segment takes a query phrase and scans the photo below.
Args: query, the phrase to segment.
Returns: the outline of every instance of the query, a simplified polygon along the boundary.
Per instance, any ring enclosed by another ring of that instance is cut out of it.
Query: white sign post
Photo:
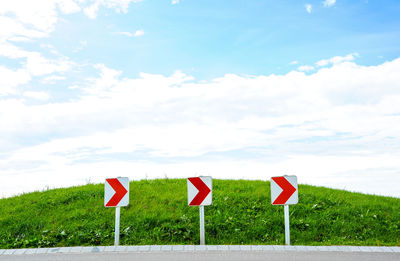
[[[284,205],[285,232],[285,244],[290,246],[290,233],[289,210],[289,205],[296,204],[298,203],[298,193],[297,176],[285,176],[279,177],[271,177],[271,203],[274,205]]]
[[[188,199],[188,206],[199,206],[200,228],[200,245],[205,245],[205,240],[204,217],[204,205],[212,205],[212,177],[193,177],[187,179]]]
[[[119,177],[115,178],[106,179],[105,186],[105,192],[104,201],[105,207],[115,207],[115,246],[119,245],[120,221],[120,207],[129,205],[129,179],[126,177]]]
[[[290,245],[290,230],[289,213],[289,205],[284,205],[284,211],[285,227],[285,243],[286,245]]]
[[[200,245],[205,245],[205,237],[204,220],[204,206],[202,205],[200,205],[199,208],[200,225]]]
[[[120,227],[120,208],[119,206],[115,208],[115,235],[114,240],[115,244],[113,245],[118,246],[119,244]]]

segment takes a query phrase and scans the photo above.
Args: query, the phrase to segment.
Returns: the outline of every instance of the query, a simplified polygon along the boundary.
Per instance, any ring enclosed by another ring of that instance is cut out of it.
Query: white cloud
[[[4,66],[0,66],[0,84],[0,96],[5,95],[14,94],[18,93],[17,88],[19,85],[26,84],[34,77],[39,77],[55,73],[57,72],[62,73],[70,70],[74,63],[67,58],[62,56],[59,56],[55,50],[49,50],[58,55],[58,59],[48,59],[38,52],[26,51],[20,48],[6,42],[0,43],[0,56],[7,57],[13,59],[23,59],[20,68],[16,69],[11,69]],[[44,83],[51,83],[56,80],[60,80],[60,78],[56,79],[55,76],[49,76],[41,81]],[[51,48],[50,46],[45,48]]]
[[[55,75],[51,75],[46,77],[42,80],[42,83],[47,84],[55,84],[59,81],[65,80],[66,78],[65,76]]]
[[[117,12],[127,13],[130,3],[136,3],[142,0],[91,0],[87,1],[75,0],[38,0],[34,1],[28,0],[14,0],[12,1],[0,1],[0,24],[2,25],[0,29],[0,39],[16,39],[17,41],[30,39],[48,37],[50,33],[54,30],[56,24],[59,18],[59,11],[64,14],[71,14],[83,11],[88,17],[92,19],[96,18],[100,7],[113,9]]]
[[[80,86],[78,85],[72,85],[68,87],[68,89],[73,90],[80,89]]]
[[[95,19],[97,17],[98,9],[99,11],[100,1],[96,1],[96,2],[89,6],[85,8],[84,7],[84,12],[86,16],[87,16],[91,19]]]
[[[336,56],[329,59],[324,59],[317,62],[316,63],[317,66],[321,67],[326,66],[332,64],[337,64],[345,62],[353,61],[357,56],[358,58],[358,53],[355,53],[344,56]]]
[[[11,1],[0,1],[0,56],[4,56],[12,59],[24,59],[24,62],[20,63],[21,67],[15,70],[2,66],[1,71],[9,74],[0,80],[0,95],[16,93],[16,87],[21,84],[25,84],[33,77],[48,75],[57,72],[65,72],[70,70],[73,64],[67,57],[61,55],[52,47],[44,47],[52,54],[58,58],[48,58],[39,52],[27,51],[13,44],[13,42],[26,42],[30,41],[34,43],[35,39],[48,37],[54,30],[60,14],[70,14],[80,12],[82,9],[90,18],[95,18],[100,7],[104,7],[113,9],[118,12],[126,13],[130,3],[135,2],[139,2],[139,0],[94,0],[90,1],[58,0],[39,0],[35,1],[25,0],[15,0]],[[76,52],[82,49],[86,46],[87,42],[81,41],[80,46],[73,51]],[[42,82],[46,82],[45,78]]]
[[[143,1],[144,0],[92,0],[90,5],[89,5],[84,8],[84,12],[89,18],[94,19],[97,17],[97,14],[100,7],[103,6],[107,8],[113,9],[117,12],[127,13],[129,5],[131,2],[135,3]]]
[[[45,37],[47,36],[49,32],[38,30],[34,28],[25,26],[20,22],[19,22],[12,18],[3,16],[0,16],[0,22],[2,25],[0,29],[0,40],[4,41],[10,39],[15,41],[15,40],[19,41],[21,40],[25,41],[29,40],[33,38],[40,38]]]
[[[42,101],[47,101],[50,97],[49,93],[41,91],[42,92],[32,91],[27,91],[23,93],[23,96],[30,98],[31,98]]]
[[[79,40],[79,45],[72,51],[75,53],[82,51],[88,44],[89,43],[85,40],[81,40],[80,42]]]
[[[312,5],[310,4],[305,4],[306,11],[309,13],[313,12],[312,11]]]
[[[179,4],[180,0],[172,0],[171,3],[172,5]]]
[[[74,1],[70,0],[59,0],[58,3],[58,5],[63,14],[69,14],[76,13],[81,11],[81,9],[78,4]],[[79,0],[78,1],[79,3]]]
[[[95,78],[89,79],[87,80],[91,83],[85,89],[84,87],[84,91],[89,94],[93,94],[98,96],[102,96],[107,95],[111,88],[115,86],[119,81],[119,77],[123,71],[119,71],[108,68],[104,65],[102,64],[98,64],[94,66],[96,69],[100,70],[101,74],[100,73],[100,78]]]
[[[40,53],[32,52],[28,54],[26,63],[26,67],[29,73],[34,76],[39,76],[53,73],[54,72],[63,72],[68,71],[71,67],[72,63],[66,59],[54,60],[50,60],[43,57]]]
[[[336,1],[337,0],[325,0],[323,3],[324,7],[330,7],[334,5],[335,5]]]
[[[0,43],[0,56],[4,56],[13,59],[25,58],[22,69],[26,70],[30,75],[34,76],[38,76],[48,74],[55,72],[64,72],[69,70],[73,63],[66,57],[61,57],[58,59],[49,59],[45,58],[42,54],[38,52],[26,51],[22,49],[11,44],[4,43]]]
[[[311,71],[315,69],[313,66],[305,65],[301,66],[300,66],[296,69],[303,72],[306,72]]]
[[[2,25],[0,32],[0,38],[7,39],[14,37],[38,38],[47,37],[54,29],[55,24],[58,20],[57,6],[62,13],[67,14],[75,13],[80,11],[80,8],[77,3],[71,0],[39,0],[35,1],[23,0],[14,0],[12,1],[0,1],[0,21]]]
[[[121,35],[125,36],[130,37],[134,36],[134,34],[130,32],[115,32],[113,33],[117,35]]]
[[[354,61],[357,56],[358,58],[359,54],[357,53],[353,53],[345,56],[336,56],[328,59],[324,59],[320,60],[315,63],[315,67],[310,65],[306,65],[300,66],[296,69],[303,72],[308,72],[314,70],[316,66],[317,67],[324,67],[330,65],[337,65],[341,63]],[[291,64],[296,64],[292,62]],[[296,62],[298,61],[293,61]]]
[[[119,35],[121,35],[129,37],[138,37],[144,35],[144,31],[142,30],[138,30],[134,33],[128,32],[114,32],[114,34]]]
[[[30,81],[31,78],[29,74],[24,70],[18,69],[20,70],[12,70],[3,66],[0,65],[0,97],[4,95],[13,94],[17,93],[15,88],[19,85],[24,84]]]
[[[209,174],[221,178],[251,178],[268,179],[273,175],[289,173],[298,175],[301,182],[385,194],[400,196],[393,182],[384,182],[390,177],[394,180],[399,177],[400,113],[400,58],[375,66],[361,66],[342,58],[328,59],[333,66],[328,68],[321,68],[312,74],[293,71],[287,74],[252,77],[242,77],[231,74],[206,82],[197,82],[190,76],[178,71],[169,76],[142,73],[139,78],[122,78],[122,72],[100,64],[95,66],[99,71],[99,77],[90,79],[73,87],[84,91],[77,98],[64,102],[31,105],[22,99],[0,99],[0,140],[2,157],[0,161],[0,174],[14,184],[23,177],[27,185],[21,189],[30,190],[46,184],[54,186],[78,184],[91,177],[100,182],[111,171],[143,178],[147,172],[150,177],[163,176],[165,171],[170,177],[183,177],[189,174]],[[366,187],[367,182],[382,185],[386,188]],[[23,140],[29,138],[38,142],[26,146]],[[72,172],[77,174],[68,180],[62,174]],[[41,183],[30,182],[29,177],[36,177]],[[11,140],[13,145],[5,146]],[[3,191],[11,190],[3,186]]]
[[[137,30],[134,35],[136,37],[143,36],[144,35],[144,31],[142,30]]]
[[[297,65],[299,62],[296,60],[293,61],[288,64],[293,65]]]

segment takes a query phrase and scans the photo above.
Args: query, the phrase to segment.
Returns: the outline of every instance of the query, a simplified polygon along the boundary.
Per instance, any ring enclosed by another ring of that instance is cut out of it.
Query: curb
[[[0,249],[0,256],[15,255],[49,254],[60,253],[96,253],[119,252],[139,253],[168,252],[181,252],[222,251],[260,251],[264,252],[273,251],[287,251],[310,252],[366,252],[370,253],[374,252],[379,253],[400,253],[400,247],[387,247],[365,246],[294,246],[272,245],[142,245],[138,246],[108,246],[70,247],[48,248],[37,248],[15,249]]]

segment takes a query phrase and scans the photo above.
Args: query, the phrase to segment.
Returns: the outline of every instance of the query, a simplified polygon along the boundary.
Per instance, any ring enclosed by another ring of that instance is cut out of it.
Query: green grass
[[[46,247],[88,245],[113,245],[115,208],[104,208],[104,184],[90,184],[84,186],[30,193],[10,198],[0,199],[0,248]],[[291,244],[298,245],[400,245],[400,199],[362,194],[305,185],[299,185],[299,204],[290,206],[291,236]],[[121,245],[168,244],[199,244],[199,207],[188,207],[186,193],[186,179],[161,179],[130,182],[130,205],[121,209]],[[284,244],[284,222],[282,206],[272,206],[270,202],[270,183],[262,181],[253,181],[213,180],[213,205],[205,207],[206,244]]]

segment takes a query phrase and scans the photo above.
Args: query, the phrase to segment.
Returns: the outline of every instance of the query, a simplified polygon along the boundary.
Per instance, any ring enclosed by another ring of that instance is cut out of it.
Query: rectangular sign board
[[[112,178],[106,179],[105,183],[105,187],[104,202],[105,207],[116,207],[127,206],[129,203],[129,178],[127,177],[120,177],[116,178]]]
[[[274,205],[288,205],[297,204],[298,202],[298,193],[297,176],[288,176],[284,175],[286,176],[276,177],[272,177],[271,180],[271,203]]]
[[[203,176],[199,177],[192,177],[187,179],[188,206],[200,206],[211,205],[212,203],[212,177],[208,176]]]

